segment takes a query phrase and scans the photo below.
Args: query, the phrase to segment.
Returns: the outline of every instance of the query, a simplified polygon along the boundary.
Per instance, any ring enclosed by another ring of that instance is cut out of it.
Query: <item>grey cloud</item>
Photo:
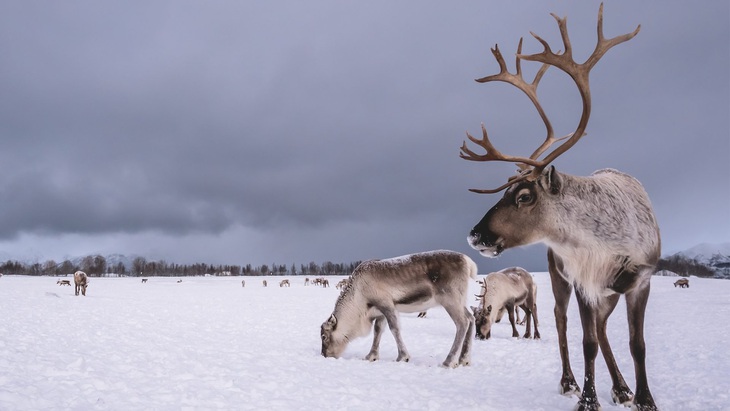
[[[108,4],[80,2],[38,6],[25,2],[0,5],[0,44],[4,57],[0,72],[0,161],[5,171],[0,176],[2,239],[13,239],[24,233],[103,235],[158,233],[173,242],[181,236],[220,235],[241,226],[285,242],[281,248],[300,248],[301,239],[327,234],[333,243],[307,251],[333,260],[348,254],[336,245],[359,236],[337,230],[377,224],[384,240],[369,238],[351,246],[363,255],[430,247],[466,250],[465,233],[498,198],[467,193],[465,189],[499,186],[513,171],[513,165],[468,163],[457,157],[465,130],[477,135],[482,121],[502,151],[520,154],[538,145],[545,131],[532,106],[519,92],[503,84],[477,84],[472,80],[498,71],[489,49],[498,42],[513,71],[513,56],[519,37],[524,36],[526,53],[542,50],[528,32],[532,30],[558,46],[561,40],[550,12],[569,16],[569,29],[578,58],[586,58],[595,44],[595,18],[599,2],[560,5],[537,2],[503,5],[474,2],[460,4],[371,2],[359,4],[285,2],[273,4],[151,2]],[[588,136],[555,163],[560,170],[585,175],[599,168],[612,167],[631,173],[641,180],[652,196],[668,247],[692,247],[691,241],[727,241],[727,215],[719,204],[730,202],[730,193],[721,168],[730,153],[727,4],[719,2],[692,8],[681,2],[662,2],[660,14],[656,4],[605,4],[605,35],[614,36],[643,25],[638,37],[610,51],[592,72],[594,107]],[[559,133],[568,134],[576,124],[581,103],[568,77],[551,68],[540,86],[541,99]],[[715,200],[698,214],[689,198],[704,198],[712,190]],[[423,233],[418,240],[400,237],[400,232]],[[544,261],[543,252],[528,252],[535,261]],[[537,68],[525,63],[525,71],[533,74]]]

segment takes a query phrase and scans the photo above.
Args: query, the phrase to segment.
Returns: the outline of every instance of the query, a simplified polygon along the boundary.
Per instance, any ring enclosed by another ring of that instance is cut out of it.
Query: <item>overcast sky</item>
[[[595,48],[598,1],[532,1],[510,2],[478,1],[339,1],[195,2],[167,1],[79,2],[7,1],[0,3],[0,259],[58,260],[92,254],[124,253],[181,263],[268,264],[348,262],[443,248],[469,253],[479,264],[481,273],[517,264],[536,271],[546,269],[544,245],[507,252],[497,260],[485,260],[468,247],[466,234],[501,196],[468,193],[467,188],[495,188],[514,172],[511,165],[462,161],[457,153],[467,130],[477,136],[484,121],[495,144],[506,153],[528,156],[544,139],[544,127],[529,101],[515,87],[473,80],[499,71],[489,49],[498,42],[512,72],[517,41],[524,36],[526,54],[542,51],[531,30],[562,50],[557,24],[549,13],[566,16],[576,59],[582,62]],[[604,7],[604,31],[608,38],[642,28],[637,37],[610,50],[591,72],[593,108],[587,136],[554,163],[558,170],[580,176],[608,166],[634,175],[645,185],[659,219],[665,255],[704,242],[730,242],[730,46],[730,7],[728,1],[612,1]],[[572,132],[580,115],[580,98],[570,79],[552,68],[540,85],[539,96],[559,135]],[[527,73],[535,73],[535,63],[522,63]]]

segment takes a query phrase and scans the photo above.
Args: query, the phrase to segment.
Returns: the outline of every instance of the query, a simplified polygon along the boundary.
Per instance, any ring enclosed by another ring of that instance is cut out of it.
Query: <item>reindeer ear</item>
[[[562,178],[555,168],[552,164],[545,174],[546,178],[546,188],[550,193],[554,195],[559,194],[562,188],[563,184]]]
[[[333,313],[330,318],[329,318],[327,322],[331,325],[332,325],[333,330],[336,326],[337,322],[337,320]]]

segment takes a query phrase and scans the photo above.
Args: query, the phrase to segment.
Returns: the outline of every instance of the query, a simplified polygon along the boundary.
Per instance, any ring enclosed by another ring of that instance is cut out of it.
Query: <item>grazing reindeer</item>
[[[78,296],[80,291],[83,296],[87,295],[86,294],[86,290],[88,285],[88,278],[86,273],[82,271],[78,271],[74,273],[75,295]]]
[[[509,73],[497,46],[492,51],[500,67],[500,73],[477,80],[481,82],[501,81],[514,85],[529,97],[547,128],[547,138],[529,158],[504,155],[493,146],[483,125],[481,140],[467,134],[468,139],[487,151],[480,156],[462,144],[461,158],[475,161],[505,161],[517,164],[521,172],[499,188],[492,190],[471,190],[480,193],[495,193],[507,188],[503,197],[469,233],[469,244],[487,257],[496,257],[506,249],[539,242],[547,244],[550,277],[555,298],[555,312],[562,366],[561,393],[568,395],[581,392],[570,368],[566,332],[566,313],[571,293],[575,287],[583,331],[583,349],[585,369],[584,387],[577,408],[581,410],[595,410],[600,408],[595,390],[594,368],[599,346],[613,381],[612,398],[616,403],[629,404],[640,410],[657,410],[649,388],[645,362],[646,350],[643,330],[651,277],[660,256],[660,237],[657,222],[648,196],[641,184],[632,177],[614,170],[600,170],[585,178],[559,173],[550,163],[574,145],[585,133],[591,110],[589,72],[609,49],[631,39],[639,32],[640,26],[630,33],[607,39],[603,36],[603,4],[598,13],[597,47],[583,64],[574,62],[565,19],[555,16],[563,42],[564,52],[554,53],[544,39],[533,35],[545,48],[540,54],[522,55],[520,41],[516,58],[517,74]],[[539,81],[550,65],[568,73],[576,84],[583,103],[583,111],[575,132],[561,139],[554,137],[552,126],[538,100],[536,92]],[[631,350],[636,376],[636,393],[631,392],[618,368],[606,335],[607,321],[621,294],[625,294]],[[523,60],[543,63],[531,84],[523,79],[520,64]],[[567,139],[541,160],[539,159],[552,144]]]
[[[689,286],[689,280],[686,278],[681,278],[674,283],[675,289],[678,285],[681,288],[688,288]]]
[[[148,279],[147,278],[143,278],[142,280],[141,278],[141,283],[147,283]]]
[[[290,287],[290,283],[288,279],[285,279],[281,281],[279,285],[281,287]]]
[[[379,358],[379,345],[385,320],[396,341],[398,349],[397,361],[408,361],[410,357],[401,338],[398,312],[417,312],[440,305],[444,307],[456,325],[457,330],[452,347],[443,364],[446,368],[470,364],[471,334],[474,327],[474,319],[466,306],[469,278],[476,278],[477,266],[468,256],[451,251],[432,251],[383,260],[374,260],[361,263],[351,275],[351,282],[341,292],[331,317],[321,325],[322,356],[339,358],[351,339],[368,335],[373,324],[375,329],[372,347],[365,359],[373,362]]]
[[[477,297],[480,301],[479,307],[471,307],[475,317],[476,331],[476,338],[483,340],[490,338],[492,325],[502,311],[506,310],[512,327],[512,337],[519,337],[515,322],[514,312],[516,307],[520,307],[525,311],[526,329],[523,338],[531,338],[531,320],[534,320],[534,338],[539,339],[536,303],[536,295],[537,291],[531,274],[519,267],[511,267],[487,275],[482,282],[481,292]]]
[[[62,286],[67,285],[65,286],[70,286],[70,280],[60,280],[60,278],[57,282],[58,285]]]

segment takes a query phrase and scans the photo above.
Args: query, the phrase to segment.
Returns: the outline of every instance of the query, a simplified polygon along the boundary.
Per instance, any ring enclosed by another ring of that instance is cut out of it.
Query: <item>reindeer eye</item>
[[[534,197],[532,193],[529,189],[525,188],[523,188],[517,193],[516,198],[516,203],[519,207],[519,205],[529,204],[533,202],[534,201]]]
[[[518,204],[527,204],[532,203],[533,199],[533,198],[532,194],[528,193],[526,193],[518,196],[517,201]]]

